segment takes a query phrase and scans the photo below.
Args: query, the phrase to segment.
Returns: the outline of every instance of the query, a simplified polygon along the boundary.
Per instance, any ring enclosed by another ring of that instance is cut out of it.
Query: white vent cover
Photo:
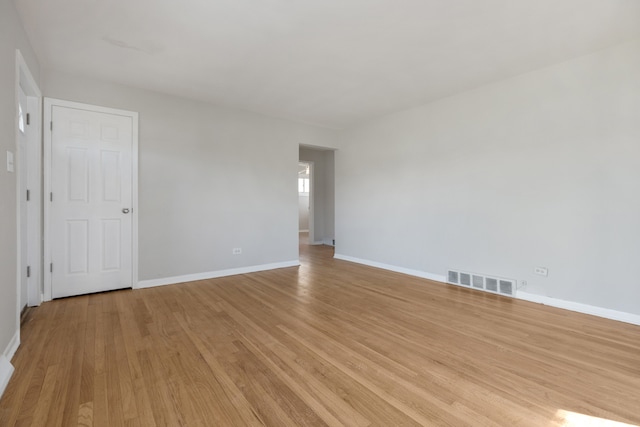
[[[487,276],[475,273],[464,272],[457,270],[448,270],[447,279],[448,283],[460,286],[508,296],[515,296],[517,289],[517,280],[502,278],[495,276]]]
[[[459,276],[458,272],[454,271],[449,271],[448,274],[448,282],[451,283],[458,284],[459,282]]]

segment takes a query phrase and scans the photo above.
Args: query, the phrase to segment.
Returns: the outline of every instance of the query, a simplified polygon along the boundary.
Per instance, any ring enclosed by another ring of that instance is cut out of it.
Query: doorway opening
[[[299,146],[298,175],[300,245],[326,245],[335,246],[334,226],[335,206],[334,198],[335,184],[334,150],[320,147]]]
[[[313,217],[311,209],[312,164],[312,162],[299,162],[298,167],[298,224],[300,243],[303,244],[307,244],[314,239],[310,238],[310,233],[313,228]]]
[[[42,184],[42,155],[41,120],[42,100],[41,93],[20,51],[16,50],[16,125],[17,231],[17,284],[18,288],[17,299],[18,317],[26,307],[39,305],[42,301]]]

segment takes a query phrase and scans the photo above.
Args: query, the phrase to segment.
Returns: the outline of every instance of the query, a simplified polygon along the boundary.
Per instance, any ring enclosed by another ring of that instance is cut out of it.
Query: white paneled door
[[[132,116],[113,114],[80,108],[51,105],[50,233],[51,257],[51,296],[56,298],[131,287],[133,282],[132,267],[133,154],[134,123]]]

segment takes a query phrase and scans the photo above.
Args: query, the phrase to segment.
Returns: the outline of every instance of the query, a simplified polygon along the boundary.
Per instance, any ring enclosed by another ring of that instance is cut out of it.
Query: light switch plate
[[[13,152],[9,151],[7,151],[7,171],[10,172],[14,172],[14,156]]]

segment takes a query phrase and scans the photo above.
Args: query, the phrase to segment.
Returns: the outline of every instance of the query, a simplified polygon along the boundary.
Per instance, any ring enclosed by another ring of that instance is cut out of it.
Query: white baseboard
[[[215,271],[163,278],[139,281],[136,288],[140,289],[194,281],[237,275],[282,268],[295,267],[300,265],[299,260],[267,264]]]
[[[10,362],[18,348],[20,343],[20,334],[18,329],[7,346],[5,350],[0,356],[0,397],[2,396],[5,390],[14,371],[14,367]]]
[[[0,396],[1,398],[5,390],[14,371],[14,368],[9,361],[4,355],[0,355]]]
[[[640,325],[640,315],[613,310],[585,304],[564,300],[554,298],[525,292],[517,291],[516,296],[519,299],[542,304],[591,315],[632,324],[636,325]]]
[[[4,353],[3,353],[8,360],[11,361],[16,352],[20,344],[20,333],[19,329],[18,329],[7,346]]]
[[[377,262],[353,257],[339,254],[335,254],[333,258],[356,263],[387,270],[436,281],[441,282],[446,282],[446,277],[444,276],[417,270],[410,269]]]
[[[640,325],[640,315],[613,310],[585,304],[569,301],[528,293],[521,291],[517,291],[515,298],[582,313],[636,325]],[[409,269],[357,258],[338,254],[334,254],[334,258],[357,263],[427,279],[445,283],[447,277],[421,271]]]

